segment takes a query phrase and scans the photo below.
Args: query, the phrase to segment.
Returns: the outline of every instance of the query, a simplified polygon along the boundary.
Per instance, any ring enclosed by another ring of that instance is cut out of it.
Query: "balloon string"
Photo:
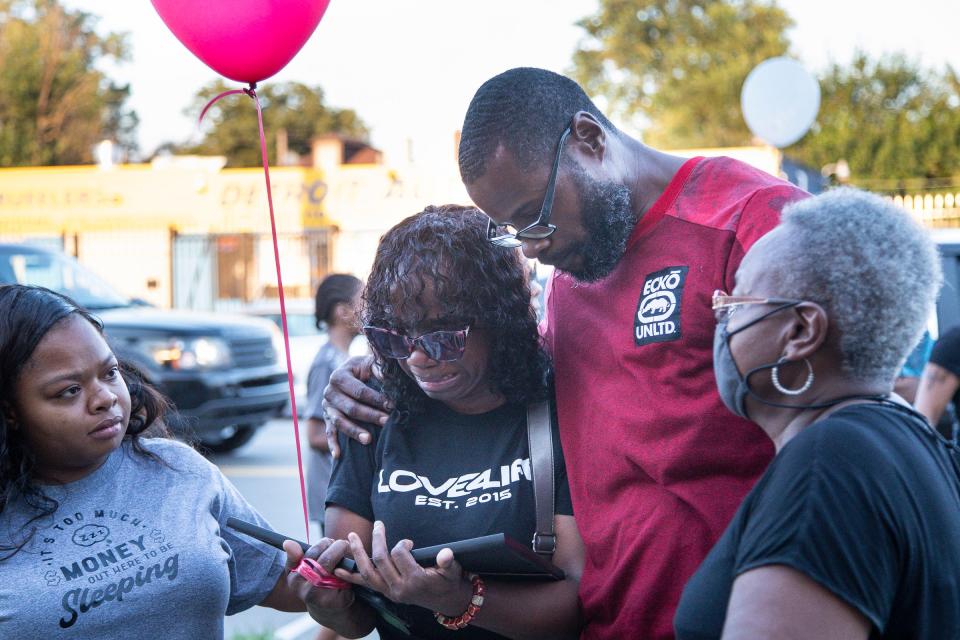
[[[236,89],[226,91],[219,94],[210,100],[203,108],[198,119],[198,124],[202,121],[208,111],[213,105],[221,99],[230,95],[238,94],[242,93],[247,94],[248,89]],[[255,85],[251,85],[253,88]]]
[[[256,84],[252,83],[248,88],[232,90],[221,93],[208,102],[199,116],[201,121],[209,108],[217,101],[227,96],[240,93],[246,94],[254,101],[257,111],[261,152],[265,178],[278,287],[282,330],[284,342],[288,384],[295,438],[301,497],[307,542],[310,543],[309,521],[304,473],[301,448],[297,406],[295,397],[286,309],[273,204],[266,143],[262,114],[262,107],[256,92]]]

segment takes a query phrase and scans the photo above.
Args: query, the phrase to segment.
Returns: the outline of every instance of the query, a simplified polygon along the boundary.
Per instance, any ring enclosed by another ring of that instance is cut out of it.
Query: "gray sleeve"
[[[339,364],[328,357],[323,357],[327,354],[322,349],[311,365],[307,380],[307,405],[305,414],[306,418],[322,419],[323,415],[322,404],[324,390],[334,369]]]
[[[229,556],[228,565],[230,580],[230,595],[226,614],[231,615],[247,609],[260,603],[272,590],[279,579],[285,564],[285,555],[283,551],[273,548],[234,531],[226,525],[227,517],[233,517],[270,529],[269,524],[242,496],[227,478],[220,474],[220,490],[219,513],[215,513],[220,526],[220,534]]]

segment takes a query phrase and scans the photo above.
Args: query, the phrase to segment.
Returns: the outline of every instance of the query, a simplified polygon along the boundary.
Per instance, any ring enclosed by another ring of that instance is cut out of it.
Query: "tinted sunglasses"
[[[439,330],[423,334],[414,338],[386,329],[372,326],[365,326],[363,330],[366,337],[373,349],[382,357],[402,360],[408,358],[416,348],[421,349],[433,361],[448,362],[460,360],[463,356],[469,327],[459,330]]]

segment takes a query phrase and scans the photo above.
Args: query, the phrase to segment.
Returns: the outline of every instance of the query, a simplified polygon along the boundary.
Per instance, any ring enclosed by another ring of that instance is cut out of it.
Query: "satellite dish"
[[[820,103],[820,88],[816,79],[797,61],[786,57],[774,57],[759,63],[747,76],[741,91],[741,104],[744,120],[752,133],[766,142],[778,148],[784,148],[801,139],[816,119]]]

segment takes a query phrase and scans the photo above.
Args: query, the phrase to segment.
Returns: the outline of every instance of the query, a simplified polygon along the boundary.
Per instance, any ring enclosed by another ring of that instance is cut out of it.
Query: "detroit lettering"
[[[439,507],[444,509],[457,508],[462,505],[467,508],[480,504],[505,500],[513,498],[509,486],[524,479],[530,482],[531,478],[530,462],[529,458],[518,458],[508,465],[448,478],[435,485],[428,477],[403,469],[393,470],[387,475],[386,470],[380,469],[377,489],[379,493],[421,491],[414,499],[414,505],[419,506]]]

